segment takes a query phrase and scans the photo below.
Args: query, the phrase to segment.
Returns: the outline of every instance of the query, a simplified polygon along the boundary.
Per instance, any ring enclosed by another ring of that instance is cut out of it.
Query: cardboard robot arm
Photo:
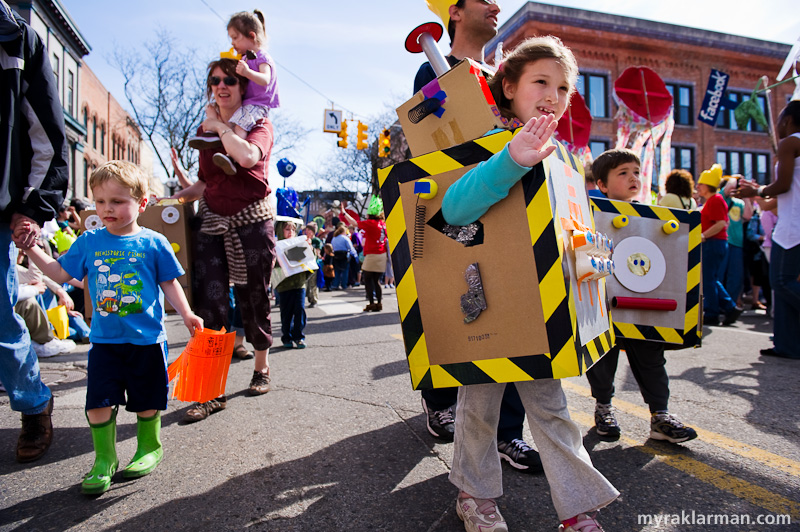
[[[442,212],[448,224],[460,226],[467,225],[476,221],[487,212],[489,208],[508,196],[510,190],[523,176],[529,172],[530,168],[520,166],[509,156],[507,145],[504,149],[466,173],[447,190],[442,203]]]

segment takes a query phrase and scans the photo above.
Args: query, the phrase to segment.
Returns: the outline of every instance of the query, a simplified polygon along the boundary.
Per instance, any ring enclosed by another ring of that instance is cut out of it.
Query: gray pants
[[[569,417],[566,399],[559,380],[543,379],[534,381],[518,382],[516,386],[527,414],[533,438],[539,450],[555,508],[561,521],[604,507],[620,494],[603,475],[595,469],[583,445],[582,436],[576,424]],[[450,481],[461,490],[477,498],[496,498],[502,495],[502,470],[497,448],[496,434],[505,384],[466,385],[459,389],[456,415],[453,467],[449,476]]]
[[[318,301],[318,295],[317,276],[320,275],[320,271],[317,270],[309,277],[306,283],[306,296],[309,304],[315,305]]]

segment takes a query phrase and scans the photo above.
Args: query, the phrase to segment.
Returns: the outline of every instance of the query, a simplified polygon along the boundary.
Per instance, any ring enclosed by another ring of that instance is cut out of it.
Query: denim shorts
[[[148,410],[166,410],[168,397],[167,356],[167,347],[165,342],[161,344],[137,345],[127,343],[119,344],[110,344],[94,343],[89,352],[86,410],[126,404],[126,410],[133,412],[140,412]]]

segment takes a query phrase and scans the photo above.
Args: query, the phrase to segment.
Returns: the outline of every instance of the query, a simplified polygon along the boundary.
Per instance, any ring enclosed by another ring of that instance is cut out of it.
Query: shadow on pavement
[[[266,467],[231,479],[196,496],[172,499],[166,493],[163,504],[114,525],[112,529],[121,531],[162,530],[167,526],[172,530],[279,530],[283,531],[336,530],[427,530],[453,503],[454,492],[444,473],[436,475],[429,468],[442,468],[423,445],[402,445],[402,451],[392,452],[401,441],[409,442],[410,434],[405,424],[396,423],[387,427],[348,438],[303,458]],[[107,510],[117,502],[113,490],[93,502],[80,494],[77,487],[20,503],[3,511],[0,525],[23,522],[28,530],[60,530]],[[427,458],[417,475],[408,475]],[[177,454],[173,454],[171,460],[179,460]]]

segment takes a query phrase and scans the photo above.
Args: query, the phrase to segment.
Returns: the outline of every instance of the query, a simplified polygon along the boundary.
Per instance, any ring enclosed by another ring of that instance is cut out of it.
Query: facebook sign
[[[712,69],[703,101],[702,105],[697,119],[712,126],[716,124],[718,114],[722,107],[726,107],[727,98],[724,98],[725,93],[730,76],[716,69]]]

